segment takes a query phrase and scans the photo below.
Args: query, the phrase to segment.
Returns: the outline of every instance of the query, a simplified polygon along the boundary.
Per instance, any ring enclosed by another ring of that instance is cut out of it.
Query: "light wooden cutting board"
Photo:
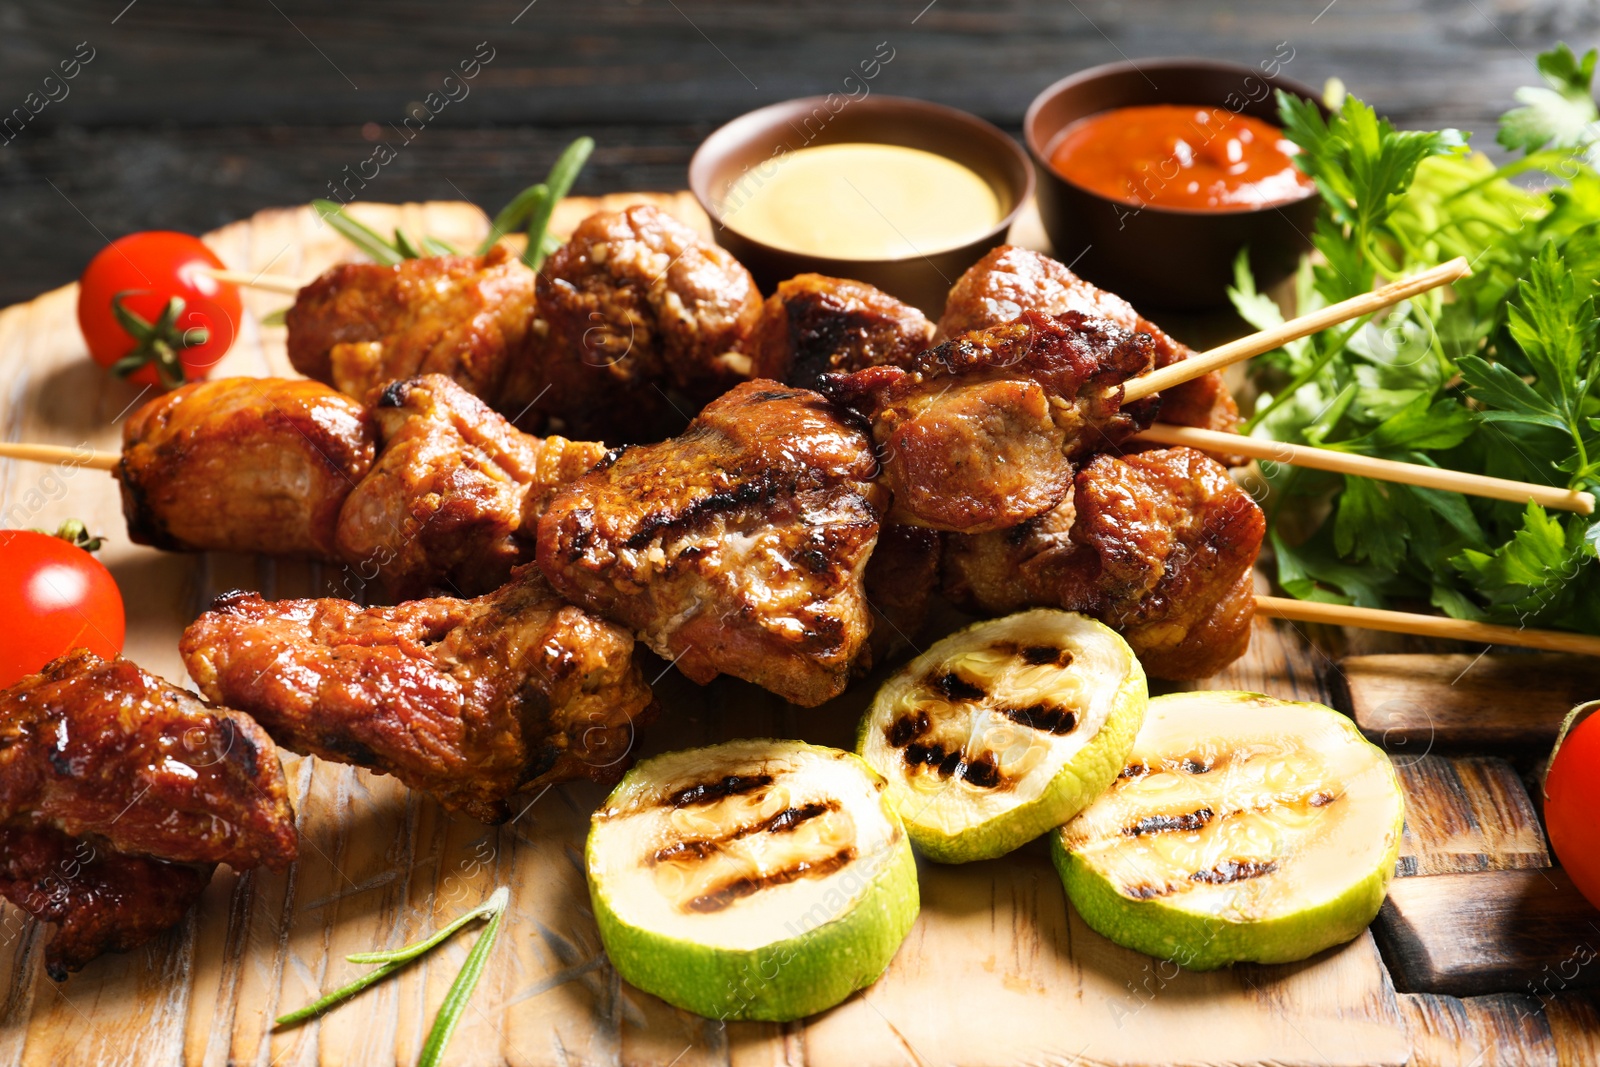
[[[717,1026],[623,985],[604,959],[589,910],[580,857],[588,817],[604,791],[579,783],[532,796],[520,817],[496,829],[450,815],[386,777],[290,755],[285,765],[302,835],[302,859],[286,874],[220,872],[189,919],[172,934],[135,953],[104,958],[60,986],[44,976],[40,958],[48,933],[8,906],[0,917],[0,1064],[410,1064],[474,936],[470,933],[315,1023],[275,1035],[270,1020],[360,973],[344,954],[411,942],[507,884],[514,900],[502,938],[446,1058],[451,1064],[816,1065],[1251,1063],[1340,1065],[1405,1064],[1424,1043],[1434,1050],[1422,1062],[1486,1062],[1446,997],[1431,1007],[1395,993],[1370,935],[1297,965],[1192,975],[1100,939],[1070,909],[1041,845],[1001,860],[955,868],[921,863],[922,914],[884,979],[830,1012],[798,1023]],[[114,481],[104,473],[0,461],[0,508],[5,526],[50,526],[75,515],[110,537],[101,557],[116,575],[128,606],[127,656],[174,681],[187,682],[175,647],[180,630],[219,592],[244,586],[274,597],[318,595],[338,584],[335,569],[224,554],[170,555],[127,544]],[[74,322],[74,286],[0,313],[0,436],[16,440],[116,449],[120,421],[142,396],[89,362]],[[666,711],[637,741],[644,753],[745,735],[778,735],[846,746],[872,683],[821,709],[796,709],[743,682],[696,688],[663,665],[657,689]],[[350,251],[305,208],[265,212],[207,236],[228,267],[309,278]],[[1326,701],[1321,676],[1329,663],[1289,626],[1258,621],[1250,653],[1208,685]],[[362,220],[471,245],[487,228],[482,213],[464,203],[360,207]],[[250,316],[218,374],[290,374],[282,328],[263,328]],[[654,198],[702,228],[706,221],[686,193]],[[566,231],[598,203],[568,200],[555,223]],[[250,290],[245,303],[257,315],[285,306],[287,298]]]

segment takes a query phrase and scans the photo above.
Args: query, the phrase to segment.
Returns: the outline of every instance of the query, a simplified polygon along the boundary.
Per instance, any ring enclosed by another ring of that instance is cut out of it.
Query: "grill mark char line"
[[[678,528],[692,528],[714,515],[768,504],[781,496],[797,494],[802,487],[793,473],[765,470],[752,478],[728,489],[712,493],[693,501],[676,511],[656,511],[643,516],[636,531],[624,540],[624,546],[633,550],[645,548],[663,531]]]
[[[714,781],[698,783],[676,791],[666,798],[666,805],[675,808],[707,804],[730,796],[741,795],[770,786],[774,780],[772,775],[764,772],[751,775],[728,775]]]
[[[901,716],[885,727],[885,738],[893,748],[903,750],[903,759],[909,767],[926,766],[933,768],[941,778],[955,777],[981,788],[994,789],[1006,784],[994,759],[986,753],[971,761],[965,759],[963,749],[949,750],[939,743],[923,744],[916,743],[930,728],[927,712],[919,710],[915,716]],[[1069,734],[1077,727],[1077,716],[1073,711],[1040,703],[1023,708],[1000,706],[986,709],[1024,727],[1058,736]],[[978,703],[989,697],[987,690],[951,668],[924,678],[924,686],[952,702]],[[1046,645],[1024,646],[1011,647],[1011,652],[1033,666],[1051,663],[1064,668],[1073,661],[1071,651]]]
[[[1200,884],[1211,885],[1229,885],[1275,873],[1280,867],[1276,860],[1259,861],[1243,859],[1224,859],[1214,866],[1203,870],[1191,872],[1186,879],[1187,883],[1165,883],[1159,886],[1146,883],[1124,886],[1120,890],[1123,895],[1138,900],[1146,900],[1175,895]]]
[[[721,911],[737,901],[771,886],[786,884],[804,877],[822,878],[840,869],[855,859],[857,850],[852,846],[847,846],[825,858],[817,861],[801,860],[784,868],[757,876],[740,876],[690,900],[685,906],[687,910],[703,914]]]
[[[657,850],[649,857],[648,864],[652,866],[665,862],[681,859],[701,860],[716,854],[728,843],[761,833],[779,834],[792,832],[803,823],[838,809],[838,803],[832,799],[786,808],[756,823],[734,828],[719,836],[687,839]]]

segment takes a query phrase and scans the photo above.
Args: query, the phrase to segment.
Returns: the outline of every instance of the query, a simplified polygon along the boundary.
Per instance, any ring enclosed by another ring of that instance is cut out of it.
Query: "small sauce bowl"
[[[1275,89],[1316,102],[1316,92],[1294,81],[1244,65],[1195,59],[1168,59],[1113,63],[1085,70],[1054,83],[1033,99],[1024,119],[1024,136],[1039,173],[1038,207],[1056,258],[1093,283],[1119,294],[1138,306],[1198,312],[1225,306],[1235,258],[1246,247],[1257,284],[1264,288],[1286,279],[1310,246],[1310,235],[1322,202],[1315,191],[1273,206],[1224,209],[1184,209],[1116,200],[1067,180],[1050,165],[1050,153],[1066,127],[1088,116],[1123,107],[1159,104],[1185,104],[1248,115],[1278,125]]]
[[[689,185],[711,220],[716,240],[750,270],[763,291],[769,293],[778,282],[807,271],[853,279],[873,285],[937,318],[953,284],[968,267],[1004,241],[1010,226],[1034,192],[1034,174],[1026,152],[1001,130],[969,113],[926,101],[875,94],[857,99],[836,96],[799,98],[749,112],[714,131],[696,151],[689,168]],[[777,156],[804,148],[845,143],[896,145],[930,152],[963,165],[984,180],[999,198],[1000,217],[990,230],[964,244],[891,259],[844,259],[780,248],[748,236],[724,222],[730,194],[746,174]]]

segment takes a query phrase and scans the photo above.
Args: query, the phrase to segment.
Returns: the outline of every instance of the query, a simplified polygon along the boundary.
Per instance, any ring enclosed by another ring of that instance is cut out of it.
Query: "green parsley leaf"
[[[1537,68],[1549,87],[1523,87],[1514,92],[1513,97],[1524,106],[1508,111],[1500,120],[1496,138],[1503,147],[1530,153],[1552,144],[1565,148],[1585,147],[1596,139],[1596,121],[1600,118],[1590,89],[1598,55],[1595,50],[1588,51],[1580,62],[1566,44],[1538,56]]]
[[[1490,605],[1492,618],[1535,626],[1568,605],[1574,595],[1580,564],[1594,556],[1586,539],[1587,525],[1576,521],[1567,526],[1530,501],[1523,515],[1523,523],[1510,540],[1490,553],[1466,548],[1451,561],[1453,566],[1469,579],[1475,592]]]

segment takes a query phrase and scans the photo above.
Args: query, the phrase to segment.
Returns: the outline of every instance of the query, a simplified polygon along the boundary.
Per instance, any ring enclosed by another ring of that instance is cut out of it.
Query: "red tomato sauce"
[[[1218,108],[1183,105],[1154,105],[1119,108],[1089,116],[1066,127],[1047,154],[1052,167],[1067,180],[1106,197],[1133,204],[1183,209],[1225,211],[1270,206],[1300,199],[1314,188],[1312,181],[1292,165],[1293,146],[1278,128],[1259,119]]]

